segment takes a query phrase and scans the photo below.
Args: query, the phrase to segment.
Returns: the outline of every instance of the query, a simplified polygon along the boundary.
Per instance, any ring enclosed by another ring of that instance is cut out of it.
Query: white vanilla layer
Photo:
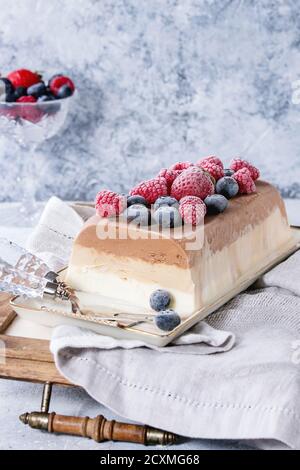
[[[72,261],[68,269],[66,281],[69,285],[78,290],[94,294],[93,299],[93,304],[106,305],[112,307],[114,302],[124,311],[149,311],[149,299],[152,292],[157,289],[164,288],[171,293],[174,300],[172,306],[182,317],[186,317],[206,306],[210,305],[234,288],[240,282],[252,277],[266,265],[276,259],[284,249],[293,246],[294,242],[289,228],[278,207],[277,208],[262,222],[254,226],[248,226],[238,239],[221,250],[212,253],[206,245],[196,257],[195,266],[186,269],[171,265],[159,263],[148,263],[142,260],[126,257],[118,257],[104,253],[98,253],[94,248],[88,248],[78,245],[74,250]]]

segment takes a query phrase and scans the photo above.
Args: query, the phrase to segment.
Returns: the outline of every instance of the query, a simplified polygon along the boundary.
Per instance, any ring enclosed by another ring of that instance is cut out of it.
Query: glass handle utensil
[[[64,300],[70,300],[70,293],[63,283],[50,281],[45,277],[38,277],[31,273],[19,270],[10,265],[4,260],[0,258],[0,291],[6,292],[13,295],[19,295],[28,298],[42,298],[46,295],[53,297],[53,298],[58,297]]]
[[[4,238],[0,237],[0,251],[2,259],[7,263],[18,270],[34,275],[38,277],[44,277],[51,281],[56,281],[58,274],[52,271],[51,268],[38,257],[24,248],[9,240]]]

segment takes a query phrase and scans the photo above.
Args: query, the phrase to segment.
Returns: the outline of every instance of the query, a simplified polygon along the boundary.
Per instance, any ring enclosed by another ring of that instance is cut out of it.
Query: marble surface
[[[299,4],[297,0],[120,0],[51,0],[14,0],[14,8],[5,0],[0,0],[0,69],[3,75],[12,69],[24,66],[46,72],[65,72],[74,78],[79,91],[64,131],[41,146],[37,161],[37,178],[29,175],[37,185],[38,197],[44,200],[54,193],[65,199],[93,199],[97,190],[104,186],[126,192],[135,182],[155,174],[161,167],[177,160],[192,160],[213,152],[228,161],[232,156],[241,155],[260,166],[264,177],[278,185],[285,196],[300,197],[300,135],[298,131],[300,119],[300,72],[298,67],[300,56],[300,25]],[[19,200],[20,190],[18,179],[20,166],[25,157],[2,132],[0,136],[0,174],[7,175],[0,187],[0,200]]]

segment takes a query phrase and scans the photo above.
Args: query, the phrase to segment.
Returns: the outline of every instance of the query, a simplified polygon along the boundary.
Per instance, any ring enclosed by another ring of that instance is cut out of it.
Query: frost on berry
[[[177,170],[181,171],[191,167],[195,165],[191,162],[187,161],[185,162],[178,162],[174,164],[170,167],[170,170]]]
[[[164,168],[159,172],[158,177],[162,177],[165,178],[167,184],[168,190],[168,194],[174,181],[181,172],[181,170],[173,170],[166,168]]]
[[[171,190],[171,196],[179,200],[186,196],[196,196],[202,199],[214,193],[214,185],[211,180],[210,177],[205,174],[203,170],[196,166],[194,166],[184,171],[177,177],[172,185]]]
[[[239,194],[250,194],[256,192],[256,187],[254,182],[251,176],[251,174],[248,168],[244,167],[234,173],[233,177],[237,182],[239,186]]]
[[[203,224],[204,218],[206,214],[206,206],[200,198],[192,196],[186,196],[180,200],[180,204],[179,209],[180,214],[185,223],[185,224],[189,224],[195,226]]]
[[[126,197],[117,193],[107,190],[102,190],[97,194],[95,202],[96,213],[102,217],[110,217],[118,215],[123,212],[126,207]]]
[[[157,177],[150,180],[144,181],[139,184],[130,191],[130,195],[141,195],[146,199],[149,204],[153,204],[159,197],[166,196],[168,195],[168,189],[166,180],[162,177]]]
[[[222,163],[221,159],[216,156],[208,156],[203,158],[199,160],[198,160],[196,164],[201,167],[202,167],[203,163],[204,164],[210,163],[218,166],[223,169],[224,169],[223,163]]]
[[[249,170],[251,177],[254,182],[256,180],[260,177],[260,173],[258,169],[253,165],[247,161],[240,158],[235,158],[231,160],[230,165],[230,169],[231,169],[235,172],[236,172],[244,168],[246,168]]]

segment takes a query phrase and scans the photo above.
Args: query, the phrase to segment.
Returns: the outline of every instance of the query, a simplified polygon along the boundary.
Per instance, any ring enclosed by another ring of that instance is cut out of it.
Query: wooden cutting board
[[[10,296],[2,293],[0,295],[0,378],[26,381],[38,383],[50,382],[59,385],[74,386],[63,377],[58,371],[55,366],[52,354],[49,349],[49,341],[37,339],[11,336],[5,332],[16,318],[16,314],[9,305]]]

